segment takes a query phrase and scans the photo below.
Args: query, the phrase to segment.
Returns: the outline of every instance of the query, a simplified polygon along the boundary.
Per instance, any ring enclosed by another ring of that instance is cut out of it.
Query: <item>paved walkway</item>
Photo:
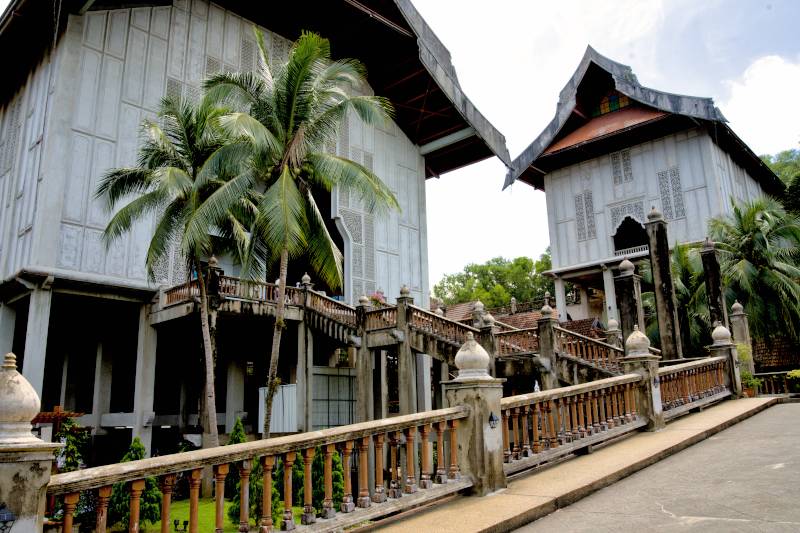
[[[518,530],[527,533],[562,531],[599,533],[623,531],[756,532],[800,532],[800,402],[775,406],[714,436],[567,507]]]
[[[427,531],[463,533],[479,531],[506,531],[522,526],[572,504],[594,492],[707,438],[773,404],[775,399],[756,398],[727,401],[699,413],[685,416],[669,424],[666,429],[655,433],[638,433],[615,444],[599,449],[593,454],[577,457],[556,466],[511,481],[506,489],[484,498],[460,497],[452,501],[415,512],[412,516],[381,527],[381,531]],[[671,489],[687,496],[687,501],[703,501],[705,488],[689,483]],[[726,452],[733,461],[747,449],[756,454],[755,447],[733,441]],[[621,516],[630,506],[625,500],[615,499],[605,511],[615,511]],[[785,492],[788,488],[770,483],[768,489],[761,484],[757,485],[758,491],[768,494]],[[583,519],[576,521],[581,527],[590,526],[594,532],[594,519],[584,513]],[[766,429],[761,436],[775,435],[782,427]],[[572,531],[568,526],[554,525],[549,531]],[[797,420],[784,423],[796,430]]]

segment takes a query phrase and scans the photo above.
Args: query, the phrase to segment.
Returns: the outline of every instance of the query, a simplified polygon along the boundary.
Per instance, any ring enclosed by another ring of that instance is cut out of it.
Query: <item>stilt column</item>
[[[667,230],[667,224],[660,212],[654,208],[648,215],[648,220],[645,225],[649,241],[649,250],[653,280],[662,356],[664,360],[669,360],[683,358],[682,346],[678,319],[676,311],[675,292],[671,271],[670,258]]]

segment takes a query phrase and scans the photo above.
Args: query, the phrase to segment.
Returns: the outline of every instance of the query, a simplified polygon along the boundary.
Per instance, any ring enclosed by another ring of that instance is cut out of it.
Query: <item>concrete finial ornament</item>
[[[619,329],[619,323],[616,319],[612,317],[608,321],[607,329],[610,331],[618,331]]]
[[[485,305],[479,300],[475,302],[473,307],[475,312],[476,312],[480,313],[484,311],[485,307]]]
[[[546,291],[544,299],[544,303],[540,311],[543,317],[549,317],[552,315],[553,311],[549,303],[550,299],[550,295],[549,291]]]
[[[305,285],[307,285],[311,283],[311,279],[308,273],[304,273],[304,274],[301,278],[301,283]]]
[[[359,305],[364,306],[365,306],[369,305],[370,301],[368,297],[366,295],[362,294],[359,299]]]
[[[732,314],[739,314],[743,313],[743,307],[741,303],[736,300],[735,301],[731,308],[732,312]]]
[[[732,336],[729,330],[725,326],[718,322],[717,323],[711,335],[713,341],[712,346],[726,346],[731,344],[731,340]]]
[[[635,267],[633,263],[626,257],[619,265],[620,273],[626,276],[631,275],[635,272]]]
[[[18,444],[42,442],[31,433],[31,422],[40,411],[41,403],[37,393],[31,384],[16,369],[16,356],[12,353],[7,353],[0,369],[0,444]]]
[[[655,204],[651,209],[650,213],[648,213],[647,217],[648,221],[654,221],[663,220],[663,216],[661,212],[656,209]]]
[[[215,268],[217,267],[219,263],[217,257],[214,255],[212,255],[209,260],[209,266],[213,268]]]
[[[435,314],[439,316],[444,316],[444,312],[442,308],[441,307],[437,307],[435,311]]]
[[[625,345],[627,357],[638,356],[644,356],[649,355],[650,341],[646,335],[645,335],[639,330],[638,325],[634,325],[634,330],[626,340]]]
[[[410,290],[408,286],[404,284],[401,288],[400,291],[400,296],[403,297],[408,297],[410,294]]]
[[[703,249],[708,250],[713,250],[715,247],[715,242],[711,240],[709,236],[706,236],[703,245]]]
[[[484,317],[484,321],[488,324],[494,324],[496,321],[492,314],[487,312]]]
[[[457,353],[454,361],[458,371],[458,377],[453,381],[491,380],[493,379],[489,373],[488,369],[490,362],[490,357],[486,350],[475,340],[472,332],[467,332],[466,340]]]

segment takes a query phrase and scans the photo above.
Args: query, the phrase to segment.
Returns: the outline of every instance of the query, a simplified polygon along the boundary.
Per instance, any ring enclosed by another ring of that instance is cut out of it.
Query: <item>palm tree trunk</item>
[[[205,380],[204,397],[202,418],[203,424],[202,447],[207,448],[219,446],[216,410],[214,368],[214,345],[212,341],[208,307],[209,303],[205,280],[199,262],[196,261],[201,303],[200,314],[204,351],[205,373]]]
[[[275,323],[273,336],[267,383],[267,393],[265,399],[265,413],[263,433],[263,438],[267,439],[270,435],[271,410],[275,393],[277,390],[277,382],[276,377],[280,352],[280,347],[282,331],[284,327],[286,282],[288,266],[288,249],[284,247],[281,253],[280,262],[280,270]]]

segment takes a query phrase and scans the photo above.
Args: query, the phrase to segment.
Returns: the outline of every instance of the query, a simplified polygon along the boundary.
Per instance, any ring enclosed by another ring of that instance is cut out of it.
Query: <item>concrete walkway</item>
[[[562,531],[596,533],[626,530],[630,531],[731,532],[796,532],[800,530],[800,402],[776,406],[563,509],[518,530],[527,533]]]
[[[763,410],[775,403],[775,399],[756,398],[727,401],[696,414],[688,415],[669,424],[666,429],[656,433],[640,433],[588,455],[574,458],[556,466],[511,481],[506,489],[484,498],[460,497],[452,501],[415,512],[412,516],[380,528],[383,531],[427,531],[463,533],[477,531],[507,531],[519,527],[567,506],[594,492],[654,463],[707,438],[730,426]],[[702,491],[687,483],[682,489],[684,493],[702,499]],[[627,506],[624,501],[617,499],[612,510],[623,512]],[[584,524],[592,525],[593,521],[584,515]],[[737,450],[729,450],[730,455],[735,455]],[[557,526],[555,530],[568,530]]]

